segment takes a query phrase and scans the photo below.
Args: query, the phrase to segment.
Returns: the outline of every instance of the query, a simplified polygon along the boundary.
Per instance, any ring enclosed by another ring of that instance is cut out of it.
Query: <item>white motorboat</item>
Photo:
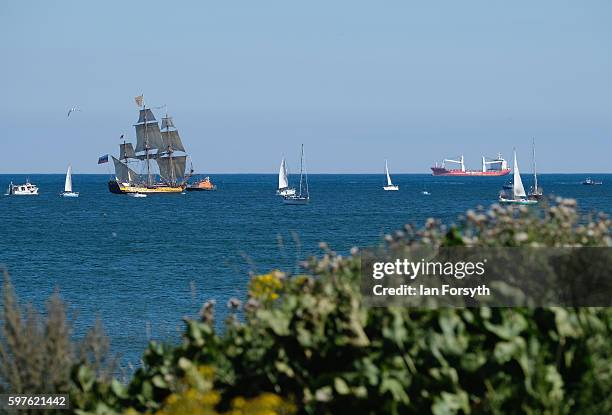
[[[11,195],[18,196],[27,196],[38,195],[39,190],[37,186],[33,184],[27,179],[25,184],[16,185],[11,182],[8,187],[6,195],[11,196]]]

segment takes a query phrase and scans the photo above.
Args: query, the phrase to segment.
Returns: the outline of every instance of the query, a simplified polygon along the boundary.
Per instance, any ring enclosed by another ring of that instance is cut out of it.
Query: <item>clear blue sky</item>
[[[207,1],[187,2],[125,1],[1,1],[0,5],[0,115],[2,143],[0,173],[63,172],[69,162],[77,173],[107,173],[95,163],[102,153],[116,154],[119,134],[134,136],[132,124],[138,119],[133,97],[142,92],[151,106],[167,104],[180,130],[198,172],[275,172],[283,154],[295,168],[299,154],[299,143],[305,142],[309,172],[382,172],[386,156],[393,172],[426,172],[435,161],[463,153],[469,166],[478,167],[481,154],[494,156],[500,150],[508,159],[515,145],[524,171],[529,169],[531,137],[536,136],[539,166],[543,172],[612,172],[612,1],[307,1]],[[66,111],[75,104],[83,110],[66,120]]]

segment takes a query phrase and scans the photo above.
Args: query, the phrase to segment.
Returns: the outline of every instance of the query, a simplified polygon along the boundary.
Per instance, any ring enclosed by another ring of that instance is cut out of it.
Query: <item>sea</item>
[[[431,216],[450,224],[468,209],[495,204],[500,188],[512,176],[483,178],[457,177],[435,177],[423,174],[393,175],[394,182],[401,188],[398,192],[383,192],[384,175],[354,174],[349,175],[329,174],[309,175],[310,204],[301,206],[284,205],[276,194],[277,175],[255,174],[219,174],[211,177],[218,189],[212,192],[192,192],[136,198],[108,193],[108,175],[73,175],[74,190],[80,192],[80,198],[61,198],[65,175],[29,175],[31,182],[39,186],[41,195],[33,197],[0,196],[0,262],[8,271],[19,297],[44,312],[45,302],[56,288],[69,307],[75,336],[80,336],[99,316],[111,340],[112,351],[120,356],[122,364],[137,366],[149,340],[178,343],[183,328],[182,317],[196,317],[203,302],[214,298],[220,322],[227,313],[227,301],[233,297],[244,300],[249,276],[278,269],[293,273],[300,273],[300,262],[312,255],[321,255],[319,244],[323,240],[335,251],[345,255],[353,246],[366,247],[381,244],[385,235],[409,223],[421,225]],[[583,212],[602,211],[612,215],[612,174],[542,174],[539,180],[546,193],[577,199]],[[0,189],[5,190],[10,181],[23,183],[26,175],[0,175]],[[604,183],[600,186],[585,186],[580,183],[589,176]],[[531,177],[526,175],[522,178],[527,189],[531,184]],[[297,184],[296,176],[289,180]]]

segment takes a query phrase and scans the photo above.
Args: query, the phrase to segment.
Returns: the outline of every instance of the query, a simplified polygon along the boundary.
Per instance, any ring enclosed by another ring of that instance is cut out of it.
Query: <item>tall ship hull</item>
[[[185,190],[186,186],[185,185],[177,186],[157,185],[152,187],[148,187],[143,185],[132,185],[128,183],[121,183],[116,180],[110,180],[108,183],[108,187],[110,192],[116,194],[124,194],[137,193],[141,194],[172,193],[181,193]]]
[[[464,171],[457,169],[448,169],[440,167],[431,167],[433,177],[434,176],[477,176],[475,177],[484,176],[503,176],[508,175],[511,171],[511,169],[483,171],[472,170],[468,170]]]
[[[476,177],[495,177],[508,175],[511,171],[506,160],[502,158],[501,154],[498,154],[496,158],[490,159],[483,156],[482,159],[482,165],[480,170],[474,170],[466,169],[463,155],[454,159],[444,159],[440,166],[437,164],[431,168],[433,176],[459,176],[463,177],[467,176]],[[450,163],[458,167],[459,168],[447,168],[445,164]]]

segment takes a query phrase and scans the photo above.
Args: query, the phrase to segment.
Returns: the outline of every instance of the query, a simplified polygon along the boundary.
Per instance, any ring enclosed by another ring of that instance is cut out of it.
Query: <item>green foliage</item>
[[[109,342],[99,321],[88,332],[84,338],[76,341],[72,339],[72,327],[67,317],[65,307],[56,291],[47,302],[46,312],[43,317],[30,303],[25,308],[20,305],[12,286],[7,272],[4,270],[4,278],[0,333],[0,392],[40,394],[51,393],[68,393],[72,386],[70,371],[73,366],[84,365],[92,370],[95,376],[101,379],[110,379],[115,370],[115,361],[109,354]]]
[[[199,320],[186,320],[182,343],[178,345],[151,343],[143,355],[143,365],[126,385],[100,378],[86,365],[73,367],[71,397],[82,413],[261,413],[292,413],[291,401],[301,414],[335,413],[529,414],[593,414],[612,413],[612,344],[612,308],[466,308],[458,309],[364,308],[359,288],[360,264],[358,249],[345,259],[322,245],[324,256],[306,262],[304,275],[290,276],[277,271],[251,279],[248,298],[243,306],[237,299],[229,301],[230,313],[222,333],[215,329],[213,301],[203,305]],[[586,220],[578,215],[574,202],[562,200],[542,211],[495,207],[488,211],[468,212],[458,226],[447,228],[432,219],[419,231],[409,226],[386,238],[387,248],[410,245],[520,246],[524,245],[565,246],[571,245],[612,246],[611,221],[602,215]]]
[[[144,366],[137,371],[126,389],[110,398],[107,392],[97,397],[119,411],[129,407],[141,411],[164,410],[167,400],[181,391],[192,367],[214,367],[214,389],[218,394],[217,408],[229,410],[237,397],[273,393],[293,401],[303,413],[348,413],[519,414],[611,413],[612,407],[609,392],[612,388],[611,350],[612,313],[610,309],[581,308],[516,309],[486,308],[425,310],[402,308],[363,308],[359,288],[360,262],[357,250],[348,258],[341,258],[323,245],[324,256],[306,263],[307,274],[290,277],[280,272],[254,277],[250,283],[249,298],[243,307],[236,299],[230,302],[231,313],[223,333],[215,332],[213,301],[204,305],[200,320],[187,320],[182,344],[176,347],[151,343],[144,356]],[[540,244],[549,246],[584,245],[610,246],[610,221],[602,216],[591,222],[581,221],[572,201],[560,201],[539,214],[529,210],[494,208],[488,212],[469,212],[459,226],[448,229],[433,220],[428,221],[424,229],[416,231],[409,226],[386,239],[389,246],[424,244],[431,245],[512,246]]]

